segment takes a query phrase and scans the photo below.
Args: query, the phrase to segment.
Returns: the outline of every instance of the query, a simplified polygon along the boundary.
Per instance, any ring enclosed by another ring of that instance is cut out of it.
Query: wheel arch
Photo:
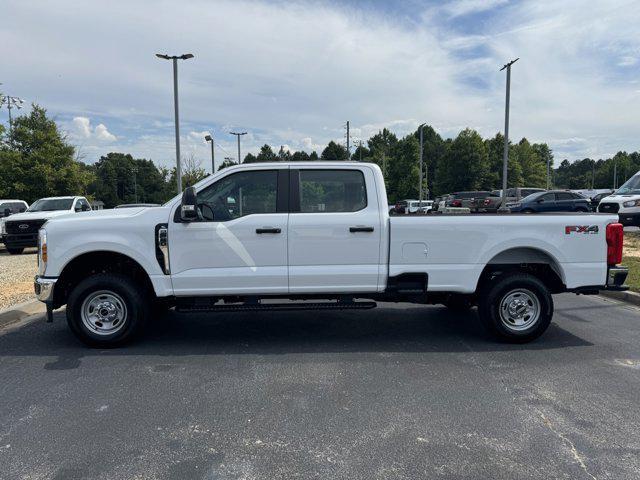
[[[95,273],[118,273],[126,275],[134,279],[138,285],[142,285],[149,295],[155,296],[155,291],[149,275],[139,262],[129,256],[122,253],[108,250],[99,250],[80,254],[68,261],[63,268],[55,286],[53,303],[55,309],[65,304],[73,288],[82,280]]]
[[[552,293],[559,293],[566,290],[566,283],[564,271],[559,261],[550,252],[534,247],[515,247],[505,249],[491,257],[480,274],[476,288],[477,292],[488,281],[495,277],[504,273],[519,272],[532,274],[538,278],[549,288]]]

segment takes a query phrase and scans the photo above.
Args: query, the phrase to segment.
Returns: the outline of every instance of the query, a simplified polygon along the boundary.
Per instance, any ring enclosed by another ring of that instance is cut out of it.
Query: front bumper
[[[627,226],[640,226],[640,213],[631,213],[619,212],[619,221],[622,225]]]
[[[37,299],[45,303],[49,304],[53,303],[54,288],[57,281],[57,278],[44,278],[37,275],[34,280],[34,289]]]
[[[628,268],[623,266],[608,267],[607,277],[606,290],[623,291],[630,289],[625,283],[628,273]]]
[[[14,248],[37,247],[38,238],[38,234],[31,233],[29,234],[6,234],[4,237],[4,243],[7,248]]]

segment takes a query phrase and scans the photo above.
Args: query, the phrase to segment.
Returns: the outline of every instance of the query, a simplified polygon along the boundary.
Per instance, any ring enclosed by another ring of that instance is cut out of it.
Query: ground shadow
[[[475,310],[465,313],[452,312],[442,306],[387,305],[368,311],[310,311],[243,313],[189,314],[172,312],[153,320],[143,338],[125,347],[111,350],[95,350],[80,345],[67,328],[64,311],[55,313],[53,324],[46,324],[41,320],[0,337],[0,356],[57,356],[58,360],[47,365],[51,369],[72,369],[83,356],[112,354],[123,355],[158,355],[163,356],[248,354],[277,355],[292,353],[425,352],[478,352],[540,350],[593,345],[554,323],[540,339],[525,345],[515,345],[497,342],[486,334],[480,324]]]

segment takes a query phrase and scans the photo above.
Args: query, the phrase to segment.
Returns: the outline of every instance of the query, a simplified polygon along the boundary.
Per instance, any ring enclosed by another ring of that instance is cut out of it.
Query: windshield
[[[614,194],[640,194],[640,173],[637,173],[620,187]]]
[[[28,212],[57,211],[60,210],[70,210],[73,202],[73,198],[66,199],[41,199],[35,202],[27,211]]]

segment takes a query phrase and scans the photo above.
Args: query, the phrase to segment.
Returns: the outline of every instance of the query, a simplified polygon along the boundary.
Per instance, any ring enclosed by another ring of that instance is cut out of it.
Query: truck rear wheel
[[[547,287],[537,277],[527,274],[516,273],[500,276],[483,290],[479,297],[478,310],[481,321],[488,330],[499,339],[512,343],[525,343],[536,339],[546,331],[552,319],[554,306],[552,297]]]
[[[23,253],[24,249],[25,248],[15,247],[16,248],[7,247],[7,250],[9,254],[14,255],[18,255]]]
[[[144,289],[140,287],[129,277],[119,274],[102,273],[91,276],[80,282],[71,292],[67,305],[67,321],[70,328],[79,340],[88,345],[94,347],[106,348],[119,346],[133,339],[141,332],[149,314],[149,303]]]

